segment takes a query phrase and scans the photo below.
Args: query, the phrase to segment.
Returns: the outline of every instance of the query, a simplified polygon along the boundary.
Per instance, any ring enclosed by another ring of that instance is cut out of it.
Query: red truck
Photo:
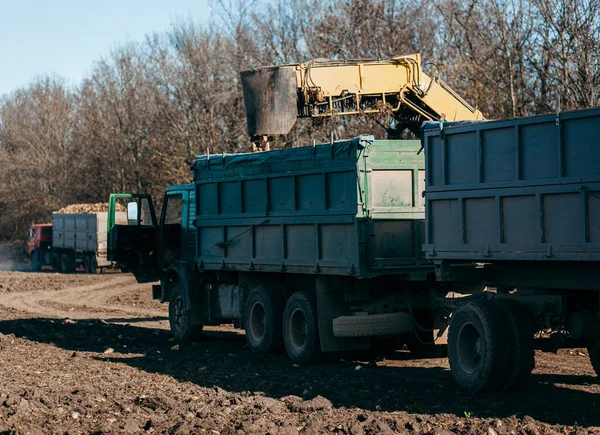
[[[66,213],[52,213],[52,224],[33,224],[29,232],[26,247],[32,270],[39,271],[44,266],[51,266],[55,270],[61,272],[72,272],[81,266],[89,273],[95,273],[100,268],[110,267],[114,264],[107,260],[106,243],[107,233],[106,212],[80,214]],[[123,217],[124,213],[118,212],[119,217]]]
[[[30,260],[32,271],[39,271],[44,264],[51,264],[52,258],[52,224],[34,224],[31,227],[27,237],[26,248],[27,258]]]

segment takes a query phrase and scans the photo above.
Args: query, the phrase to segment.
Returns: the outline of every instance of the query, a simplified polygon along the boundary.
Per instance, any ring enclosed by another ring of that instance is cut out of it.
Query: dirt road
[[[204,341],[181,348],[169,337],[166,306],[151,300],[149,286],[137,285],[130,276],[118,274],[100,275],[0,272],[0,433],[352,433],[506,434],[513,433],[600,433],[600,383],[590,367],[585,349],[566,349],[557,354],[537,353],[537,366],[531,383],[524,391],[472,396],[456,390],[445,359],[410,360],[406,351],[397,351],[392,359],[375,362],[363,361],[342,355],[317,366],[297,367],[282,355],[264,356],[252,354],[245,346],[244,336],[230,327],[208,328]]]

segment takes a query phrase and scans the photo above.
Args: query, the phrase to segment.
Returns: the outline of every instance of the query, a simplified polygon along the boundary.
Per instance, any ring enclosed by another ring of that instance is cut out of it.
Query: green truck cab
[[[133,273],[139,283],[160,281],[164,273],[183,264],[193,263],[195,251],[195,230],[193,226],[194,212],[194,188],[193,184],[170,186],[163,197],[161,214],[157,220],[152,198],[146,194],[111,194],[109,200],[108,237],[108,258],[122,265]],[[127,220],[115,218],[118,204],[127,203]]]

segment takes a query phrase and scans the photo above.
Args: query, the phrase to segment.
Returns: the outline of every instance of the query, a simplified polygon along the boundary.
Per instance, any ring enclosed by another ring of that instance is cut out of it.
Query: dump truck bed
[[[426,193],[427,217],[427,233],[425,249],[428,258],[483,261],[500,260],[596,261],[600,259],[600,109],[591,109],[551,115],[482,123],[424,131],[424,143],[428,175]]]
[[[98,212],[100,213],[82,214],[67,214],[53,213],[52,217],[53,235],[52,245],[54,249],[58,249],[69,250],[77,252],[93,252],[98,253],[99,243],[106,247],[107,235],[107,212]],[[97,255],[98,266],[106,266],[110,264],[106,259],[106,255],[104,251],[104,255]]]
[[[406,274],[409,279],[431,267],[423,261],[421,246],[424,233],[424,205],[421,193],[424,187],[424,158],[418,153],[420,141],[379,141],[367,135],[356,139],[315,146],[249,154],[200,156],[193,165],[196,188],[197,265],[202,269],[348,275],[364,278],[385,274]]]
[[[53,247],[57,248],[77,250],[96,251],[99,239],[106,241],[106,213],[99,213],[103,214],[104,230],[102,235],[102,227],[97,223],[101,219],[98,214],[65,214],[53,213],[52,217],[53,233]]]

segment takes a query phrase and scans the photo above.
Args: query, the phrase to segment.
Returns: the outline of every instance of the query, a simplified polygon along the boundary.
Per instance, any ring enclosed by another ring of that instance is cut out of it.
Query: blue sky
[[[207,21],[211,15],[210,0],[0,0],[0,95],[26,85],[37,75],[56,73],[65,78],[68,84],[76,86],[90,69],[94,61],[109,53],[112,48],[123,42],[144,40],[144,35],[169,29],[172,22],[182,18],[190,18],[196,21]]]

